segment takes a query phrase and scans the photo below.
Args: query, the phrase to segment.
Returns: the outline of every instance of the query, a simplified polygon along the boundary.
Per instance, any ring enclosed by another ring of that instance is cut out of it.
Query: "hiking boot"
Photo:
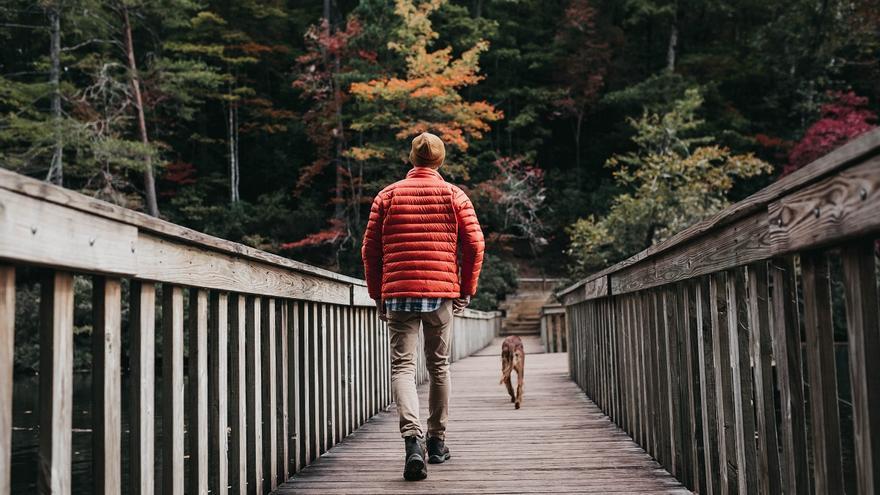
[[[443,463],[451,457],[448,447],[446,447],[443,439],[436,437],[429,437],[427,441],[428,458],[428,462],[434,464]]]
[[[416,481],[425,479],[427,476],[427,466],[425,461],[426,453],[425,445],[423,437],[409,436],[405,438],[406,459],[404,473],[404,478],[409,481]]]

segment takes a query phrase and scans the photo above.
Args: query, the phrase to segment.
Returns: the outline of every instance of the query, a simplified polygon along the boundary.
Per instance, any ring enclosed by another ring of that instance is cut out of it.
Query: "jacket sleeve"
[[[368,222],[366,228],[362,245],[362,257],[364,269],[364,274],[367,284],[370,297],[376,300],[381,299],[381,287],[383,266],[382,265],[382,221],[384,214],[381,197],[381,195],[377,195],[372,204]]]
[[[459,190],[455,201],[456,205],[460,251],[460,259],[459,259],[461,274],[460,278],[461,296],[473,296],[476,292],[484,255],[484,237],[473,206],[469,198],[463,192]]]

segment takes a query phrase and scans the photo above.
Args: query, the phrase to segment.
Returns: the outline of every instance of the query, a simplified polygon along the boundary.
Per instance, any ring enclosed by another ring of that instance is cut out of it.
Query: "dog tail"
[[[522,361],[523,361],[524,355],[522,351],[518,349],[517,350],[513,352],[513,357],[512,362],[510,367],[513,368],[518,368]],[[509,375],[510,371],[508,371]]]

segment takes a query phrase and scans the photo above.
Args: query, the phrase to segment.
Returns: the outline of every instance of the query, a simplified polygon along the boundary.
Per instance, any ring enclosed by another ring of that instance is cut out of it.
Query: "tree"
[[[403,21],[388,44],[389,49],[405,60],[405,69],[402,75],[393,74],[366,82],[353,83],[350,89],[361,108],[360,115],[351,126],[364,137],[364,143],[350,149],[349,154],[355,161],[365,162],[403,158],[407,150],[403,145],[408,138],[429,130],[438,134],[447,145],[447,170],[454,175],[466,176],[469,163],[463,153],[468,150],[469,140],[481,138],[490,129],[489,124],[502,118],[502,114],[486,101],[467,101],[460,92],[462,88],[477,84],[483,78],[479,73],[479,56],[490,47],[485,40],[480,40],[457,57],[453,57],[451,46],[430,51],[432,41],[439,36],[433,29],[429,16],[444,4],[446,0],[430,0],[417,3],[411,0],[396,0],[395,12]],[[393,141],[382,137],[389,134],[394,136]]]
[[[583,122],[587,113],[598,100],[604,84],[604,80],[610,58],[609,45],[600,39],[596,26],[597,11],[592,7],[590,0],[571,0],[565,11],[562,26],[556,40],[561,46],[562,57],[560,63],[564,87],[564,97],[556,102],[565,114],[574,118],[573,132],[575,153],[575,167],[579,184],[581,175],[581,139],[583,132]]]
[[[410,138],[421,132],[430,130],[440,135],[447,145],[447,161],[444,170],[464,178],[475,161],[464,153],[472,140],[481,139],[490,128],[490,123],[501,118],[502,114],[486,101],[468,101],[462,93],[464,88],[477,84],[482,78],[479,73],[479,55],[489,47],[487,42],[479,40],[455,57],[451,46],[432,51],[431,44],[439,36],[428,17],[445,4],[445,0],[422,1],[397,0],[392,19],[382,18],[384,6],[365,2],[357,12],[380,19],[369,31],[363,29],[361,17],[350,17],[344,29],[331,31],[326,24],[311,28],[306,37],[308,51],[299,60],[299,74],[295,84],[314,105],[306,114],[311,141],[316,145],[316,159],[300,177],[300,187],[312,180],[329,165],[335,165],[337,181],[333,191],[336,206],[329,226],[302,240],[283,244],[285,248],[294,249],[328,243],[337,245],[337,255],[341,255],[343,245],[351,243],[355,254],[363,227],[363,210],[379,187],[400,174],[387,164],[404,164]],[[385,48],[367,44],[378,36],[388,40]],[[383,32],[377,26],[394,28]]]
[[[749,154],[733,154],[729,149],[712,144],[712,137],[695,135],[704,123],[695,116],[703,101],[697,90],[691,89],[665,115],[646,113],[639,119],[629,119],[637,134],[633,138],[637,151],[613,156],[605,165],[614,171],[615,182],[623,191],[613,199],[609,213],[601,218],[591,215],[578,221],[568,228],[572,240],[569,249],[573,272],[582,275],[625,258],[661,241],[729,204],[726,195],[734,185],[736,179],[749,178],[772,170],[771,166]]]
[[[789,161],[783,170],[783,175],[790,173],[815,160],[860,135],[876,127],[877,114],[868,108],[868,98],[857,96],[854,92],[828,92],[829,101],[821,106],[821,118],[809,127],[801,140],[794,145],[789,154]]]

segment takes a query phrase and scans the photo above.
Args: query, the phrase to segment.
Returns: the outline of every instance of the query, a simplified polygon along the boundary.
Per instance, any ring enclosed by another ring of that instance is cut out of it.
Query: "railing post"
[[[121,313],[121,287],[119,279],[100,277],[93,277],[93,300],[94,326],[92,336],[93,375],[92,379],[93,423],[92,443],[93,447],[93,474],[95,486],[95,493],[116,494],[121,491]]]
[[[167,284],[162,286],[163,300],[163,310],[162,413],[163,435],[162,439],[163,459],[162,463],[163,485],[163,495],[184,495],[184,428],[183,405],[184,394],[183,359],[183,295],[181,287]]]
[[[12,400],[13,390],[15,305],[15,268],[12,266],[0,264],[0,493],[6,494],[11,493],[11,468],[12,422],[13,404]]]

